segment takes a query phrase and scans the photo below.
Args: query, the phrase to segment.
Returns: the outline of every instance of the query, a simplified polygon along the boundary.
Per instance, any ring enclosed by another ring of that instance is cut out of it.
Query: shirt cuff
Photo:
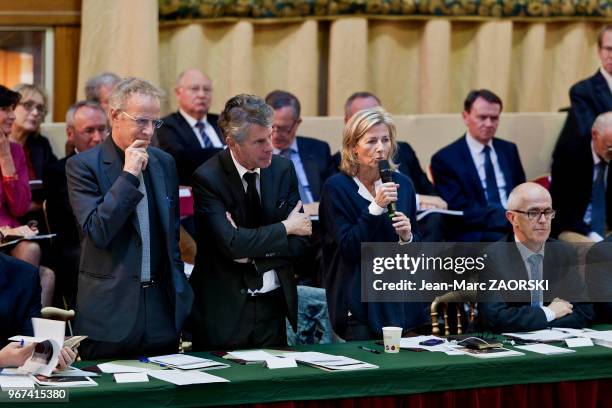
[[[604,238],[596,232],[592,231],[586,236],[590,239],[595,242],[598,242],[603,241]]]
[[[419,194],[415,194],[416,206],[416,210],[419,211],[421,210],[420,205]]]
[[[541,306],[541,308],[544,312],[546,316],[547,322],[551,322],[551,321],[555,320],[555,314],[549,307],[545,306]]]
[[[383,208],[376,204],[374,201],[369,205],[368,210],[371,215],[378,216],[383,214],[386,210],[387,209]]]

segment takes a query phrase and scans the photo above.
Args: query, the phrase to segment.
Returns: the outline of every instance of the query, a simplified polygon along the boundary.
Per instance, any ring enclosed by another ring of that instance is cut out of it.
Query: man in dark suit
[[[550,190],[558,212],[558,216],[553,224],[554,235],[565,241],[582,242],[596,242],[604,239],[608,230],[612,227],[612,189],[610,184],[608,163],[612,158],[612,111],[598,115],[592,127],[592,135],[590,140],[577,139],[554,151],[552,166]]]
[[[66,171],[66,163],[69,158],[96,146],[104,140],[109,133],[108,119],[104,110],[98,103],[90,101],[78,101],[69,108],[66,115],[66,125],[67,141],[73,149],[68,156],[49,166],[43,174],[43,183],[48,187],[47,202],[47,216],[51,232],[57,234],[52,244],[55,261],[54,270],[58,272],[56,290],[64,296],[69,308],[74,308],[76,301],[76,291],[80,250],[79,228],[74,217],[69,201]]]
[[[178,245],[179,212],[178,207],[178,179],[173,158],[161,150],[148,146],[155,129],[160,125],[159,116],[161,91],[146,81],[135,78],[127,78],[114,87],[110,102],[111,136],[97,146],[70,158],[66,165],[70,203],[81,230],[81,255],[78,284],[76,332],[90,336],[81,346],[81,353],[88,359],[170,353],[178,351],[178,340],[182,325],[191,307],[193,295],[184,275]]]
[[[423,170],[413,149],[408,142],[397,142],[398,147],[397,152],[393,160],[398,166],[398,170],[403,174],[409,177],[413,184],[416,193],[417,201],[417,211],[422,211],[432,208],[447,209],[448,205],[439,195]],[[428,242],[439,242],[445,239],[444,231],[446,224],[444,218],[441,214],[430,214],[419,222],[419,230],[421,234],[421,240]],[[344,119],[345,125],[356,112],[364,109],[368,109],[381,106],[380,99],[375,95],[371,93],[362,91],[354,93],[350,96],[345,103],[345,114]],[[340,155],[338,152],[336,159],[336,169],[340,162]]]
[[[495,138],[502,106],[502,100],[490,90],[471,90],[464,102],[463,120],[467,128],[466,134],[454,142],[438,151],[431,159],[431,168],[436,188],[451,210],[460,210],[464,212],[464,217],[454,217],[449,233],[451,240],[470,242],[498,240],[510,230],[510,226],[505,216],[508,192],[526,180],[516,145],[510,142]]]
[[[285,315],[295,329],[297,303],[293,267],[294,262],[306,250],[308,243],[306,236],[311,234],[311,224],[308,216],[300,212],[301,206],[296,175],[292,162],[282,157],[274,156],[271,140],[273,110],[260,97],[242,94],[231,98],[226,104],[219,123],[228,144],[228,149],[218,154],[198,168],[193,178],[195,220],[198,239],[197,257],[191,281],[195,294],[193,313],[193,350],[212,349],[227,349],[272,346],[286,344]]]
[[[213,88],[211,80],[203,73],[196,69],[188,69],[179,75],[175,89],[175,94],[179,110],[163,118],[163,124],[156,134],[157,143],[161,149],[172,155],[176,162],[180,185],[191,185],[191,177],[196,168],[223,148],[225,144],[217,123],[218,115],[208,113],[211,104]]]
[[[490,290],[478,293],[481,297],[480,310],[482,320],[486,328],[496,332],[517,332],[543,329],[547,327],[560,327],[585,328],[593,318],[592,304],[579,302],[586,301],[586,288],[577,271],[577,254],[569,245],[549,238],[551,227],[551,220],[555,216],[550,195],[546,189],[535,183],[522,183],[510,193],[506,215],[512,226],[513,233],[487,248],[486,269],[481,281],[489,284],[491,279],[510,283],[515,280],[528,280],[547,282],[548,288],[517,291]]]
[[[612,110],[612,24],[608,24],[601,29],[597,37],[598,53],[601,63],[601,67],[594,75],[575,84],[570,89],[569,94],[571,104],[566,121],[559,137],[555,151],[567,144],[571,145],[574,139],[590,140],[591,128],[596,117],[600,114]]]

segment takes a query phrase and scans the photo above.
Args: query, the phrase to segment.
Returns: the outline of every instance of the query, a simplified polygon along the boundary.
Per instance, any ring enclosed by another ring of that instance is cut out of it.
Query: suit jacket
[[[72,157],[67,162],[68,187],[70,202],[82,233],[77,303],[76,331],[87,335],[93,340],[109,342],[119,342],[129,334],[135,323],[140,298],[141,240],[136,208],[143,195],[129,179],[129,174],[122,171],[123,163],[110,135],[104,142],[93,148]],[[161,286],[167,288],[170,302],[174,309],[175,327],[178,334],[191,307],[193,294],[186,280],[178,246],[179,234],[178,180],[173,159],[168,154],[151,146],[147,150],[149,157],[147,169],[150,173],[152,189],[148,194],[154,194],[162,226],[163,236],[150,238],[163,240],[170,270],[162,271],[160,278]]]
[[[66,161],[75,154],[74,150],[70,155],[48,166],[43,175],[43,182],[47,188],[47,214],[51,232],[58,234],[57,239],[64,244],[78,247],[80,241],[79,232],[79,228],[77,224],[69,201],[67,180],[66,173]]]
[[[358,194],[358,187],[351,177],[343,173],[338,173],[330,178],[324,187],[320,205],[320,213],[321,235],[323,239],[323,258],[325,285],[330,317],[334,331],[341,336],[345,335],[349,310],[356,320],[367,325],[372,332],[382,334],[382,326],[399,326],[407,330],[421,325],[428,321],[424,305],[417,302],[403,303],[361,302],[361,244],[367,242],[398,242],[399,238],[386,214],[376,216],[369,213],[368,208],[370,202]],[[397,209],[410,218],[415,241],[419,240],[418,226],[416,220],[416,201],[412,184],[407,177],[399,173],[393,173],[393,180],[400,185],[398,192]]]
[[[203,163],[222,149],[216,148],[203,149],[200,144],[193,130],[183,116],[177,111],[163,118],[163,124],[161,128],[157,130],[156,135],[158,144],[161,149],[172,155],[175,160],[179,177],[179,184],[184,185],[191,185],[193,172]],[[225,142],[217,123],[218,119],[218,115],[212,114],[207,114],[207,120],[225,145]]]
[[[593,184],[593,173],[594,165],[590,138],[586,139],[576,139],[557,149],[554,153],[552,162],[550,191],[554,207],[557,213],[553,223],[553,235],[557,236],[564,231],[571,231],[586,235],[591,231],[591,227],[584,223],[583,218],[591,199]],[[610,171],[608,171],[608,178],[606,196],[606,219],[609,224],[612,219],[612,188],[610,184]]]
[[[612,269],[612,235],[605,240],[594,245],[587,253],[586,260],[585,278],[590,298],[593,303],[597,323],[612,323],[612,275],[610,272]]]
[[[411,145],[405,142],[397,142],[398,150],[394,159],[394,162],[399,165],[398,170],[410,178],[417,194],[432,195],[438,195],[436,190],[432,183],[429,180],[425,172],[423,171],[415,152],[411,146]]]
[[[31,317],[40,317],[41,305],[41,289],[38,269],[30,264],[11,257],[0,252],[0,348],[8,343],[7,338],[17,335],[33,335]]]
[[[495,332],[508,332],[527,331],[543,329],[547,327],[559,327],[582,328],[587,326],[593,318],[593,309],[590,303],[573,303],[573,313],[547,323],[545,312],[539,307],[532,307],[529,302],[521,301],[516,292],[510,291],[489,291],[484,293],[480,292],[481,300],[479,307],[482,321],[487,328]],[[583,280],[578,273],[577,266],[577,258],[574,251],[568,244],[548,238],[544,251],[543,272],[543,279],[549,281],[549,290],[543,293],[544,306],[555,298],[586,300],[586,288]],[[510,234],[486,249],[487,259],[486,263],[487,267],[480,280],[488,283],[489,279],[502,279],[506,281],[516,279],[529,279],[528,273],[515,242],[514,235]]]
[[[246,196],[241,179],[230,155],[230,149],[225,149],[198,168],[193,177],[194,206],[197,237],[197,253],[195,267],[190,280],[195,293],[195,301],[193,309],[194,327],[194,348],[223,348],[234,331],[248,295],[245,283],[249,274],[261,274],[272,269],[277,273],[287,305],[287,316],[295,329],[297,319],[297,294],[292,264],[308,247],[308,238],[292,235],[288,236],[281,221],[285,220],[300,198],[295,171],[291,161],[278,156],[273,156],[271,166],[261,170],[260,181],[263,226],[255,229],[243,228],[245,224]],[[237,263],[233,259],[252,258],[255,265]],[[230,213],[238,229],[234,228],[226,218],[226,212]]]
[[[569,93],[571,104],[566,121],[559,137],[555,150],[576,139],[590,139],[591,129],[595,119],[600,114],[612,110],[612,93],[606,80],[598,69],[594,75],[577,83],[571,87]]]
[[[324,183],[334,172],[333,165],[333,161],[328,143],[312,138],[297,136],[297,143],[300,158],[309,183],[309,187],[314,201],[319,201],[322,187]]]
[[[468,242],[486,239],[487,235],[499,237],[510,230],[510,226],[505,217],[505,209],[500,206],[492,206],[488,205],[485,192],[464,136],[435,153],[431,160],[431,167],[436,188],[451,210],[464,210],[464,216],[460,219],[454,216],[452,229],[449,233],[455,235],[448,238]],[[497,155],[500,167],[505,179],[507,195],[517,185],[525,182],[525,176],[516,145],[503,139],[493,138],[493,146]]]

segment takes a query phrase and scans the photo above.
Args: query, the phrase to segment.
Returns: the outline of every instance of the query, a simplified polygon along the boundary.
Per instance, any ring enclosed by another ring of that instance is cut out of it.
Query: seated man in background
[[[480,281],[490,284],[490,279],[508,281],[514,280],[544,280],[548,282],[547,291],[537,288],[521,296],[531,300],[520,298],[516,291],[491,290],[479,293],[482,297],[479,304],[482,321],[486,328],[495,332],[521,332],[556,327],[584,328],[593,320],[592,305],[585,303],[572,303],[564,299],[577,300],[586,300],[585,286],[577,271],[577,263],[576,252],[568,245],[550,238],[551,222],[555,215],[550,194],[546,189],[535,183],[523,183],[513,189],[508,198],[508,210],[505,215],[512,226],[512,232],[487,248],[487,267]]]
[[[417,211],[425,210],[433,208],[447,209],[447,204],[443,199],[439,197],[437,192],[425,173],[422,169],[416,154],[408,142],[398,141],[398,150],[393,160],[398,166],[399,171],[410,178],[415,189],[417,200]],[[345,125],[356,112],[362,110],[381,106],[381,102],[377,96],[368,92],[357,92],[348,97],[345,103],[345,114],[344,119]],[[419,230],[421,234],[421,240],[428,242],[439,242],[444,240],[444,217],[440,214],[430,214],[419,222]],[[340,154],[338,153],[336,159],[336,168],[340,163]]]
[[[550,190],[558,211],[558,216],[553,225],[554,233],[559,239],[574,242],[597,242],[604,239],[607,231],[612,225],[612,189],[609,182],[609,162],[612,157],[612,111],[599,115],[592,126],[592,135],[590,139],[577,139],[556,150],[553,157]]]
[[[58,283],[56,287],[66,300],[68,308],[74,308],[76,303],[76,291],[80,250],[79,228],[77,224],[69,202],[66,173],[66,163],[68,159],[101,143],[109,134],[108,120],[105,111],[98,103],[90,101],[79,101],[70,107],[66,115],[66,131],[68,143],[75,147],[67,156],[47,168],[43,176],[44,185],[48,186],[47,213],[49,225],[52,233],[56,233],[53,243]]]
[[[105,72],[87,80],[85,87],[85,96],[86,100],[97,103],[102,107],[105,112],[109,112],[109,99],[115,85],[121,81],[120,77],[111,72]]]
[[[435,153],[431,160],[431,168],[436,188],[451,210],[460,210],[464,212],[464,217],[453,217],[449,235],[450,240],[470,242],[487,241],[496,241],[510,231],[510,225],[505,217],[508,193],[517,185],[525,182],[525,175],[518,152],[515,144],[495,137],[502,108],[502,100],[490,90],[471,90],[464,102],[463,120],[467,128],[466,133],[454,142]]]
[[[175,94],[178,105],[178,111],[164,117],[162,126],[156,133],[156,143],[163,150],[172,155],[175,160],[179,176],[179,185],[191,185],[191,178],[194,171],[202,164],[225,146],[225,142],[217,125],[218,115],[209,113],[213,90],[212,81],[203,73],[196,69],[189,69],[184,71],[178,76],[175,90]]]

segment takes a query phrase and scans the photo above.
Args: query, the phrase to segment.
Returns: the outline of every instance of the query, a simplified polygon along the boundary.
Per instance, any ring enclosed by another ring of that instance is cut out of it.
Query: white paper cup
[[[403,328],[399,327],[395,327],[391,326],[382,328],[383,333],[384,347],[384,351],[387,353],[398,353],[400,349],[400,341]]]

